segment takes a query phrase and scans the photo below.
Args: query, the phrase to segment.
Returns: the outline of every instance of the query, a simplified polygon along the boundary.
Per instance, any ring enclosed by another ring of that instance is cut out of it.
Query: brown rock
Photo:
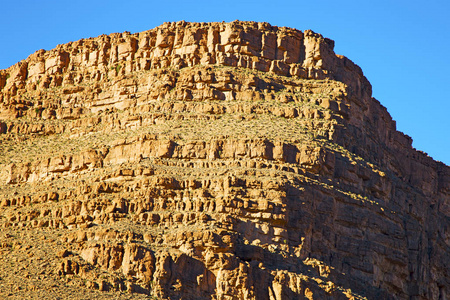
[[[0,274],[5,285],[21,287],[42,275],[39,282],[20,296],[27,298],[46,298],[50,289],[63,298],[129,299],[124,290],[161,299],[444,299],[450,286],[448,245],[450,168],[411,148],[412,139],[395,130],[395,123],[382,105],[371,97],[371,86],[357,65],[333,52],[334,42],[316,33],[262,23],[236,21],[231,23],[167,23],[139,34],[119,33],[67,43],[49,51],[40,50],[7,70],[0,70],[0,226],[2,230]],[[0,298],[10,297],[10,289],[0,290]],[[24,270],[28,272],[19,278],[13,275]]]

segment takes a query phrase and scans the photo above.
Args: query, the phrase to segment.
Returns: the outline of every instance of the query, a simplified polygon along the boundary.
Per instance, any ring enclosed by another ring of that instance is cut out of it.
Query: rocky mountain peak
[[[450,205],[450,168],[411,147],[411,138],[396,130],[396,126],[386,109],[372,95],[371,86],[360,68],[347,58],[333,53],[334,42],[317,33],[255,22],[191,23],[181,21],[162,25],[142,33],[118,33],[80,40],[37,52],[0,73],[0,275],[0,296],[11,298],[36,297],[144,299],[149,296],[160,299],[443,299],[449,294]]]

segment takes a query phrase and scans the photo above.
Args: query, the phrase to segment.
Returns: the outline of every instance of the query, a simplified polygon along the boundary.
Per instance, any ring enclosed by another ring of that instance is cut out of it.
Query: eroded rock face
[[[40,50],[7,70],[0,70],[0,236],[2,297],[47,297],[50,286],[55,296],[64,297],[82,292],[81,297],[111,298],[208,299],[445,299],[450,285],[449,167],[412,148],[410,138],[395,130],[395,123],[381,103],[371,97],[371,86],[357,65],[333,52],[334,42],[315,33],[259,23],[238,21],[230,23],[169,23],[145,32],[106,35],[62,45],[51,51]]]

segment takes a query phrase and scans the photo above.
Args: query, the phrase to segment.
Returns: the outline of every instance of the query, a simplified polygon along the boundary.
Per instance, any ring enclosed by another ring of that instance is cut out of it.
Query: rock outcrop
[[[0,74],[0,296],[9,298],[38,297],[142,299],[149,296],[162,299],[445,299],[450,290],[450,168],[411,147],[411,138],[396,130],[395,122],[384,107],[371,96],[371,86],[358,66],[333,51],[334,42],[315,33],[261,23],[236,21],[231,23],[167,23],[146,32],[105,35],[61,45],[50,51],[40,50]]]

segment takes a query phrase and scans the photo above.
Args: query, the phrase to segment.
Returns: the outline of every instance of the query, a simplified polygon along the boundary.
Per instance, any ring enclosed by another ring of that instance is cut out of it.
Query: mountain
[[[40,50],[0,73],[0,296],[10,299],[259,299],[446,299],[450,285],[450,168],[411,147],[411,138],[396,130],[396,125],[385,108],[372,95],[371,86],[360,68],[347,58],[333,53],[334,42],[316,33],[254,22],[208,23],[188,23],[181,21],[139,33],[116,33],[59,45],[51,51]]]

